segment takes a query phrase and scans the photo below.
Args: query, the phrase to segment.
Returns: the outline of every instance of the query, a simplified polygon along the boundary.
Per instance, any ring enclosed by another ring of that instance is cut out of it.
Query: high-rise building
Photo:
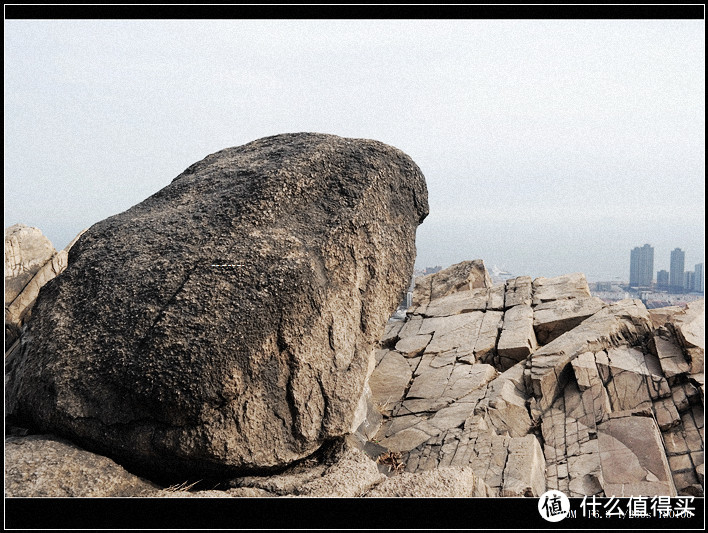
[[[673,290],[679,292],[683,289],[684,281],[684,270],[685,252],[678,248],[677,248],[671,252],[670,271],[670,285]]]
[[[630,260],[630,286],[637,287],[650,287],[653,279],[653,270],[654,248],[646,243],[643,247],[636,247],[631,251]]]
[[[684,273],[684,279],[683,288],[685,292],[692,292],[694,289],[694,272],[692,271],[687,271],[685,272]]]
[[[694,291],[704,293],[704,280],[703,263],[695,264],[694,273]]]
[[[667,289],[669,285],[669,272],[665,270],[661,270],[657,272],[657,284],[658,288],[663,289]]]

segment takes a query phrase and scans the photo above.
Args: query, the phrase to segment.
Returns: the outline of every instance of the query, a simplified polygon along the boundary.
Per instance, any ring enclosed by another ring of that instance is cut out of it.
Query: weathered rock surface
[[[39,270],[46,263],[57,253],[54,247],[47,237],[37,228],[27,226],[23,224],[16,224],[5,229],[5,306],[9,305],[22,291],[25,286]]]
[[[130,473],[110,459],[81,449],[69,442],[49,435],[31,435],[24,437],[10,437],[5,439],[5,495],[9,497],[132,497],[153,495],[159,487]]]
[[[572,329],[604,307],[602,300],[594,298],[579,298],[555,300],[539,304],[534,308],[533,325],[537,340],[541,344],[547,344],[566,332]]]
[[[653,332],[649,345],[651,352],[659,358],[663,373],[667,380],[671,383],[675,382],[678,377],[689,372],[691,368],[678,341],[668,328],[660,327]]]
[[[20,337],[23,324],[29,319],[32,309],[41,288],[58,275],[66,268],[68,261],[68,251],[85,231],[80,232],[64,250],[56,252],[47,238],[42,235],[39,229],[17,224],[6,229],[5,290],[5,347],[6,353]]]
[[[242,490],[246,488],[263,491],[273,496],[343,497],[355,497],[362,496],[374,486],[386,480],[386,476],[380,472],[374,459],[345,439],[342,444],[336,446],[322,461],[308,461],[293,466],[280,474],[269,476],[250,476],[233,479],[229,484]]]
[[[523,276],[510,279],[505,282],[504,305],[505,308],[510,308],[519,305],[526,306],[530,306],[532,302],[532,279],[527,276]]]
[[[471,416],[464,424],[463,428],[454,428],[443,432],[420,445],[404,456],[407,472],[417,472],[448,467],[468,467],[488,485],[495,493],[505,496],[538,496],[545,492],[545,466],[543,454],[539,441],[533,434],[522,437],[510,437],[506,435],[498,435],[482,416]]]
[[[387,479],[369,491],[365,497],[412,497],[423,498],[446,497],[494,497],[499,495],[489,487],[474,472],[472,468],[448,467],[414,473],[405,472]]]
[[[651,349],[655,337],[651,337],[647,346],[618,345],[599,351],[582,353],[571,361],[572,372],[564,373],[565,384],[551,408],[540,414],[547,468],[548,487],[563,491],[572,496],[597,495],[649,495],[702,494],[703,489],[698,480],[698,468],[703,461],[702,413],[696,421],[693,414],[702,401],[697,389],[683,372],[669,379],[662,372],[665,367]]]
[[[600,450],[604,492],[609,496],[652,496],[656,495],[677,496],[668,463],[664,453],[661,435],[654,421],[650,417],[632,416],[624,416],[620,415],[598,425],[598,446]]]
[[[420,306],[416,312],[424,316],[435,317],[442,317],[479,310],[484,311],[488,305],[488,294],[490,289],[482,288],[478,288],[454,293],[444,297],[432,300],[427,306]]]
[[[383,412],[389,414],[393,408],[403,397],[407,389],[412,376],[412,371],[408,363],[402,355],[395,351],[388,351],[378,364],[370,379],[370,386],[374,400]]]
[[[558,489],[571,496],[702,495],[704,463],[703,403],[704,399],[703,349],[703,301],[681,308],[647,310],[639,300],[627,300],[610,305],[590,296],[584,276],[575,274],[553,278],[516,278],[492,287],[467,288],[463,274],[456,284],[451,268],[444,275],[447,285],[463,289],[434,298],[422,283],[424,294],[403,325],[396,325],[396,342],[380,361],[377,381],[387,383],[383,363],[390,354],[398,363],[391,377],[396,391],[375,441],[401,454],[407,474],[437,472],[450,467],[466,467],[495,493],[504,496],[536,496],[548,489]],[[412,373],[407,389],[403,384],[410,373],[400,361],[407,361]],[[371,491],[380,493],[390,480]]]
[[[271,137],[212,154],[186,170],[164,189],[127,211],[93,225],[71,249],[68,268],[39,295],[20,350],[8,364],[7,409],[12,416],[37,430],[56,432],[93,451],[108,454],[135,467],[182,475],[223,476],[282,467],[314,452],[325,442],[350,431],[363,391],[373,347],[410,280],[415,252],[415,230],[428,213],[426,185],[418,167],[404,153],[378,142],[315,134],[289,134]],[[470,269],[467,285],[487,284],[484,269]],[[430,295],[449,291],[435,288]]]
[[[550,301],[563,299],[584,298],[590,298],[591,296],[585,275],[581,273],[575,273],[551,278],[540,277],[533,281],[533,305],[538,305]]]
[[[5,318],[6,324],[10,324],[19,328],[24,322],[31,310],[41,288],[49,281],[64,271],[67,265],[68,252],[62,250],[51,257],[35,274],[27,283],[19,294],[10,303],[6,305],[5,314]]]
[[[481,260],[462,262],[433,274],[416,278],[412,305],[413,309],[422,305],[426,305],[431,301],[461,291],[467,291],[478,288],[492,287],[491,279]]]
[[[510,439],[507,459],[504,467],[503,484],[500,496],[524,496],[537,497],[545,492],[545,460],[542,449],[537,438],[530,434],[523,437]]]
[[[704,300],[702,299],[688,304],[686,309],[682,312],[671,315],[670,320],[676,332],[677,337],[685,351],[691,366],[690,374],[704,374],[704,368],[705,333],[704,329],[705,323]]]
[[[527,405],[529,399],[523,381],[524,364],[520,363],[500,374],[494,379],[490,381],[484,396],[475,407],[475,413],[486,413],[485,422],[500,435],[508,434],[512,437],[524,437],[532,431],[533,425]]]
[[[296,494],[301,496],[318,497],[356,497],[361,496],[372,487],[385,480],[386,476],[380,473],[375,462],[363,452],[355,448],[346,449],[335,464],[327,468],[321,477],[312,480],[298,488]]]
[[[603,348],[635,342],[648,333],[651,327],[646,309],[639,300],[624,300],[604,308],[575,328],[557,338],[534,353],[528,366],[527,385],[532,392],[541,410],[547,409],[565,385],[564,371],[575,357],[588,351],[597,351]]]
[[[653,328],[659,328],[663,326],[668,322],[670,322],[670,317],[677,313],[683,313],[684,308],[680,306],[670,306],[668,307],[648,309]]]
[[[507,310],[504,315],[503,329],[497,343],[498,365],[505,369],[509,368],[530,355],[537,347],[537,342],[533,327],[534,323],[534,312],[530,305],[518,305]]]

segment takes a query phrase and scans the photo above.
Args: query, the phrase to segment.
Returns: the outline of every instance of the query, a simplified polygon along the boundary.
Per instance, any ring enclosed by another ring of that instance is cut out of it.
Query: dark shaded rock
[[[278,469],[309,455],[327,441],[350,431],[376,344],[410,280],[415,254],[415,230],[428,213],[426,184],[420,170],[407,155],[381,142],[302,133],[273,136],[213,154],[188,168],[168,186],[129,210],[93,225],[69,251],[69,267],[40,293],[20,349],[9,363],[5,407],[17,422],[65,436],[91,450],[114,457],[137,468],[204,478]]]
[[[339,442],[335,442],[317,458],[312,458],[290,467],[281,473],[270,476],[249,476],[230,480],[229,485],[241,489],[249,488],[262,490],[276,496],[341,497],[348,498],[361,496],[371,488],[386,479],[377,466],[376,462],[349,437]]]

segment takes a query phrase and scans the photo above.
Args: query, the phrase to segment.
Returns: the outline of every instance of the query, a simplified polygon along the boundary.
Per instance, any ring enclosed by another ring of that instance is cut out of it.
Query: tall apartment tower
[[[694,291],[694,271],[684,271],[684,279],[683,288],[685,292],[690,292]]]
[[[658,288],[663,289],[667,289],[669,285],[669,272],[665,270],[661,270],[657,272],[657,284]]]
[[[654,261],[654,248],[646,243],[643,247],[636,247],[631,251],[630,260],[630,286],[637,287],[648,287],[652,286]]]
[[[704,293],[704,280],[703,263],[695,264],[694,273],[694,291]]]
[[[684,281],[684,270],[685,252],[678,248],[677,248],[671,252],[670,271],[670,285],[672,289],[679,292],[683,289]]]

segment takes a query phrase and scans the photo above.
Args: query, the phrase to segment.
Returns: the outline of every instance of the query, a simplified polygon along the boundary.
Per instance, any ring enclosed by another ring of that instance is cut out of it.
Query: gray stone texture
[[[349,432],[364,391],[372,349],[410,281],[415,255],[415,231],[428,212],[426,184],[418,166],[402,152],[379,142],[317,134],[282,134],[218,152],[191,166],[163,189],[129,210],[93,225],[70,250],[68,268],[40,292],[20,350],[8,364],[6,403],[9,414],[37,430],[61,433],[91,451],[106,454],[139,468],[182,475],[219,476],[283,467],[313,453],[325,442]]]
[[[31,435],[23,437],[5,437],[5,497],[134,497],[155,495],[159,487],[128,472],[109,458],[88,452],[65,440],[49,435]]]

